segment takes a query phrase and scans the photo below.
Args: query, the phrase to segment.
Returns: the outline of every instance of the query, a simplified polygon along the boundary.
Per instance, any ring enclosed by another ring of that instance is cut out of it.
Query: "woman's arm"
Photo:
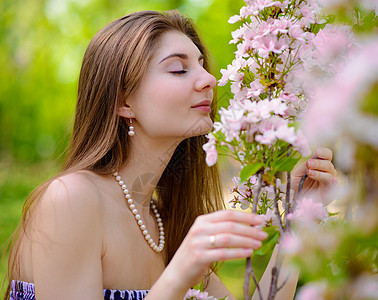
[[[78,174],[71,174],[51,183],[47,190],[33,212],[31,230],[27,237],[31,242],[33,277],[36,289],[36,299],[41,300],[62,299],[84,299],[98,300],[103,299],[102,268],[101,262],[102,248],[102,225],[101,202],[95,192],[97,188],[86,179],[84,175]]]
[[[262,219],[255,215],[237,211],[226,210],[216,212],[198,217],[188,233],[182,244],[163,273],[151,289],[145,300],[152,299],[156,299],[175,300],[182,299],[189,288],[198,284],[208,270],[210,264],[219,261],[238,258],[244,258],[250,256],[253,250],[261,246],[261,241],[267,237],[267,234],[254,226],[262,223]]]

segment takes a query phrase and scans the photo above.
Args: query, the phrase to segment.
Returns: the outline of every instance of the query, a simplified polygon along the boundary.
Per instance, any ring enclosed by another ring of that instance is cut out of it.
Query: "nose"
[[[195,83],[195,89],[198,91],[204,91],[211,90],[215,87],[216,83],[216,78],[206,70],[203,68],[201,68],[201,70]]]

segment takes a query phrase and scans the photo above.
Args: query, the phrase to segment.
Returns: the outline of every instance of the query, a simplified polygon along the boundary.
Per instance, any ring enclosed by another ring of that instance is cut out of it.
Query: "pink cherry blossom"
[[[250,85],[250,88],[248,88],[247,97],[248,98],[252,97],[256,97],[260,95],[264,90],[265,88],[261,83],[259,79],[260,78],[256,78]]]
[[[208,140],[209,139],[207,143],[202,146],[203,149],[206,153],[206,162],[208,166],[214,166],[217,161],[218,157],[218,153],[216,147],[216,140],[213,134],[209,133],[207,136]]]
[[[275,130],[267,130],[262,134],[264,135],[256,135],[255,140],[263,144],[269,145],[273,144],[276,140]]]
[[[310,198],[303,198],[298,202],[297,207],[292,216],[291,215],[291,219],[295,221],[299,221],[306,224],[311,224],[311,223],[324,220],[328,218],[328,214],[326,209],[323,204],[319,202],[315,202]]]
[[[280,54],[286,49],[289,47],[289,42],[287,38],[285,37],[280,37],[275,44],[273,51],[275,53]]]
[[[239,42],[243,41],[243,39],[248,38],[246,39],[251,39],[254,34],[254,30],[246,26],[242,26],[231,33],[233,39],[228,43],[233,44],[235,44]]]
[[[293,144],[294,148],[299,151],[302,155],[302,156],[307,157],[311,155],[311,151],[309,147],[308,141],[306,137],[301,130],[298,130],[296,133],[296,139],[294,143]]]
[[[210,295],[206,292],[203,292],[199,290],[193,289],[189,289],[186,294],[183,300],[216,300],[218,299],[212,296],[208,296]]]
[[[253,7],[247,6],[243,6],[240,10],[240,14],[241,18],[247,19],[245,18],[247,18],[251,15],[255,13],[255,11],[251,8]]]
[[[234,105],[230,105],[228,109],[222,108],[219,112],[221,118],[221,122],[223,125],[223,133],[225,134],[227,143],[228,142],[230,142],[239,136],[240,130],[242,129],[244,118],[243,119],[245,110],[242,105],[238,105],[236,104]]]
[[[280,241],[281,251],[282,249],[283,254],[285,254],[294,255],[299,253],[303,246],[303,242],[301,240],[298,236],[291,232],[286,232],[282,237]]]
[[[240,206],[240,208],[244,210],[249,208],[251,203],[250,203],[249,199],[252,199],[252,192],[250,188],[244,183],[240,184],[240,177],[233,177],[232,180],[234,184],[234,188],[231,191],[232,193],[237,192],[238,194],[236,195],[234,200],[231,200],[230,203],[233,203],[233,208],[236,208],[235,203],[236,198],[237,202]]]
[[[244,76],[243,72],[238,72],[245,67],[247,63],[243,58],[237,58],[235,59],[234,59],[231,65],[228,65],[226,70],[224,69],[221,70],[222,76],[218,83],[221,86],[225,85],[229,80],[235,81],[238,82],[243,80]]]
[[[283,115],[286,113],[287,107],[287,106],[283,100],[279,98],[276,98],[269,101],[269,102],[271,109],[271,111],[275,114],[279,115]]]
[[[228,23],[233,24],[241,20],[241,19],[240,15],[235,15],[231,17],[230,18],[228,21]]]
[[[322,28],[312,41],[313,45],[316,49],[314,53],[316,59],[333,58],[343,53],[352,47],[354,42],[353,37],[351,31],[348,27],[343,27],[327,24],[323,30]]]
[[[303,41],[305,41],[304,36],[304,32],[302,28],[298,25],[294,25],[290,27],[288,32],[291,37],[298,40]]]
[[[296,136],[294,127],[290,127],[283,125],[285,126],[280,126],[276,131],[276,137],[281,140],[284,141],[288,142],[290,144],[294,144],[297,138]]]
[[[268,7],[276,6],[280,7],[282,5],[279,1],[265,0],[257,0],[253,1],[251,0],[247,0],[246,3],[252,8],[251,13],[254,15],[256,15],[261,11]]]
[[[289,29],[292,25],[292,22],[289,20],[285,18],[281,18],[279,19],[274,19],[272,27],[273,30],[271,32],[276,35],[280,33],[287,33]]]
[[[324,82],[319,82],[311,102],[305,115],[305,131],[312,143],[323,143],[336,140],[338,136],[343,135],[353,136],[355,139],[372,144],[378,147],[378,141],[376,133],[378,129],[378,121],[368,116],[358,112],[358,106],[361,100],[364,96],[378,80],[378,61],[370,59],[378,52],[378,38],[363,47],[353,51],[352,56],[348,61],[342,61],[342,66],[335,76]],[[322,108],[326,106],[326,111]]]
[[[248,89],[247,87],[243,86],[243,83],[239,81],[235,81],[237,82],[232,82],[230,88],[231,88],[231,92],[233,93],[235,97],[234,98],[239,101],[243,101],[247,97]]]
[[[265,214],[261,214],[260,216],[264,219],[264,224],[262,224],[262,228],[267,227],[267,225],[274,226],[278,227],[279,226],[279,222],[275,213],[273,209],[269,208],[268,208]],[[269,199],[275,196],[273,195],[268,195],[268,197]]]
[[[277,39],[275,36],[268,35],[270,36],[263,36],[255,39],[253,43],[252,44],[253,47],[258,50],[258,54],[263,58],[267,58],[267,57],[271,51],[272,52],[275,48]]]
[[[280,98],[284,100],[286,102],[293,102],[298,101],[298,97],[293,94],[291,94],[283,92],[283,93],[280,94]]]
[[[324,296],[325,286],[323,283],[310,283],[305,285],[304,285],[299,291],[295,299],[298,300],[325,300]]]

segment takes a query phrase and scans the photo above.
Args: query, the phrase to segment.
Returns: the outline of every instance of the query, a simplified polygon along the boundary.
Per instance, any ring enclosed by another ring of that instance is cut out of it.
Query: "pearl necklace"
[[[145,239],[149,245],[155,252],[159,253],[163,250],[165,242],[164,237],[164,227],[156,206],[151,199],[151,208],[155,215],[160,233],[159,238],[159,246],[154,242],[145,226],[140,214],[135,205],[133,200],[130,195],[126,185],[117,172],[112,175],[114,175],[116,181],[118,182],[122,189],[125,197],[129,206],[130,210],[133,214],[143,234]]]

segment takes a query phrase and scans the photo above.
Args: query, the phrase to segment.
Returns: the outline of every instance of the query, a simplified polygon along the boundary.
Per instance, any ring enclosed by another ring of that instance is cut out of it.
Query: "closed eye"
[[[188,71],[185,70],[181,70],[177,71],[171,71],[170,73],[178,75],[180,75],[184,74]]]

